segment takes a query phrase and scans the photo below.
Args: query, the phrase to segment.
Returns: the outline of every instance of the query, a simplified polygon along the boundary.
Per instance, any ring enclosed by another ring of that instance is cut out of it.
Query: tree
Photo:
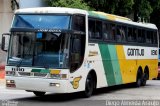
[[[64,7],[78,8],[88,10],[93,10],[100,11],[104,12],[118,15],[123,16],[132,16],[129,18],[133,18],[135,22],[136,21],[140,21],[139,20],[140,17],[142,22],[143,18],[146,21],[150,21],[156,23],[156,22],[160,23],[158,20],[160,20],[160,18],[155,18],[160,15],[159,14],[160,10],[160,0],[47,0],[49,5],[49,6],[53,6],[55,7],[59,6]],[[151,19],[150,17],[151,15]]]
[[[149,21],[150,19],[150,14],[151,14],[153,10],[151,6],[149,1],[147,0],[134,0],[134,6],[133,7],[134,11],[133,9],[134,13],[134,21],[138,21],[138,17],[140,17],[142,19]]]
[[[153,11],[150,16],[151,18],[150,17],[150,22],[156,24],[159,29],[160,27],[160,0],[149,0],[151,5],[153,9]]]
[[[117,0],[84,0],[90,7],[95,8],[96,11],[101,11],[109,13],[114,14],[117,6],[118,5]]]
[[[118,15],[125,16],[131,13],[132,12],[132,8],[134,3],[134,0],[84,0],[89,6],[94,7],[96,11],[102,11],[104,12]]]
[[[115,14],[119,15],[124,16],[131,14],[133,9],[134,1],[132,0],[119,0],[118,2],[118,6],[116,7]]]
[[[86,3],[81,0],[47,0],[48,5],[54,7],[63,7],[76,8],[87,10],[93,10],[93,8],[91,8],[86,4],[88,3]]]

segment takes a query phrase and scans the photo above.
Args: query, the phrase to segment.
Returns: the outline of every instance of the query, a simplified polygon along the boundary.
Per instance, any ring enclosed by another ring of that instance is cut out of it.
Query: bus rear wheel
[[[84,97],[88,97],[87,98],[91,96],[93,93],[95,82],[93,78],[92,74],[88,74],[86,81],[84,95]]]
[[[146,73],[144,73],[142,79],[142,84],[140,85],[145,86],[148,79],[148,74]]]
[[[45,92],[33,91],[33,93],[37,96],[44,96],[45,94]]]
[[[140,71],[138,71],[137,78],[135,84],[136,87],[140,87],[142,84],[142,75]]]

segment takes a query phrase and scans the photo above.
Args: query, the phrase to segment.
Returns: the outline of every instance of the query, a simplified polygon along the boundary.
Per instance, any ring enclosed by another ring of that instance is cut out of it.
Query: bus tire
[[[142,84],[142,75],[141,71],[138,71],[136,80],[135,85],[136,87],[140,87]]]
[[[144,73],[142,77],[142,84],[140,85],[145,86],[148,79],[148,74],[146,73]]]
[[[37,96],[44,96],[45,94],[45,92],[33,91],[33,93]]]
[[[95,82],[91,73],[89,73],[86,80],[85,86],[84,97],[88,98],[89,97],[93,94]]]

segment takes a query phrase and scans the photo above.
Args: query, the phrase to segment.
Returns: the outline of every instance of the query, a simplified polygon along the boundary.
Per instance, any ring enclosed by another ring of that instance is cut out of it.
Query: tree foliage
[[[150,13],[151,14],[153,10],[151,6],[149,1],[147,0],[134,0],[134,4],[135,3],[133,7],[135,8],[133,8],[135,19],[135,21],[138,21],[138,17],[142,18],[140,19],[143,20],[141,19],[149,21],[150,17]]]
[[[113,13],[111,14],[115,13],[116,8],[118,5],[118,4],[117,0],[83,0],[91,7],[92,7],[97,11],[101,11],[109,13]]]
[[[132,0],[119,0],[118,5],[116,8],[115,14],[123,16],[125,16],[131,13],[132,13],[133,5],[134,5],[134,1]]]
[[[47,4],[48,2],[49,6],[56,7],[63,7],[76,8],[88,10],[92,10],[92,8],[88,6],[89,5],[81,0],[47,0]]]
[[[155,23],[159,29],[160,27],[160,0],[150,0],[150,3],[153,9],[153,11],[150,16],[150,21],[151,23]]]
[[[80,9],[91,10],[102,11],[108,13],[124,16],[131,16],[128,18],[131,18],[135,20],[133,21],[138,21],[139,17],[140,18],[146,21],[150,21],[160,26],[160,4],[160,0],[47,0],[49,6],[59,7],[57,6],[63,7],[80,8]],[[159,24],[157,24],[158,22]]]

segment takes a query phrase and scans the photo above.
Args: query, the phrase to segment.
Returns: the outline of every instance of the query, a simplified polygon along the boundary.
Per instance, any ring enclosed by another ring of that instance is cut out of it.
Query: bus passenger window
[[[115,39],[116,29],[116,28],[115,24],[112,24],[111,27],[111,35],[110,37],[113,41]]]
[[[126,41],[126,35],[127,27],[123,26],[122,26],[120,31],[122,39],[122,42]]]
[[[138,29],[138,38],[137,39],[139,43],[143,43],[145,38],[145,31],[141,29]]]
[[[144,43],[145,42],[146,32],[143,28],[142,31],[142,38],[141,42]]]
[[[132,28],[129,27],[128,30],[128,38],[127,36],[128,41],[133,41]]]
[[[88,35],[89,33],[89,38],[92,38],[90,39],[94,38],[94,34],[95,26],[95,21],[91,20],[89,20],[88,29],[89,27]]]
[[[116,34],[116,38],[117,42],[122,42],[126,41],[126,29],[128,29],[124,26],[117,26]]]
[[[98,21],[96,21],[96,25],[95,36],[96,39],[101,39],[102,37],[102,22]]]
[[[153,41],[153,44],[157,44],[157,32],[155,30],[153,33],[153,39],[154,37]]]
[[[137,37],[138,33],[137,35],[138,31],[137,33],[137,28],[133,28],[133,40],[136,41]]]
[[[121,31],[121,26],[117,26],[116,35],[116,40],[119,42],[121,42],[122,38]]]
[[[103,37],[105,40],[109,40],[109,25],[107,24],[103,24]]]
[[[102,22],[94,20],[89,20],[89,32],[88,33],[90,38],[93,39],[101,39],[102,37]]]
[[[148,31],[150,32],[151,40],[152,45],[154,42],[154,32],[152,31]]]
[[[151,44],[152,43],[151,36],[151,35],[150,31],[147,31],[146,42],[146,43],[150,43]]]

